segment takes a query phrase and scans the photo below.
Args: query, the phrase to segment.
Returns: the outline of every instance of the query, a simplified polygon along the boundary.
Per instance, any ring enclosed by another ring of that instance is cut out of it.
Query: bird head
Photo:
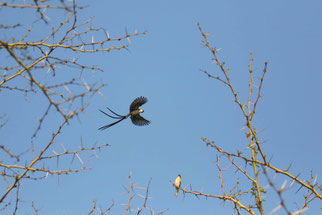
[[[139,113],[144,113],[144,110],[140,109],[139,108]]]

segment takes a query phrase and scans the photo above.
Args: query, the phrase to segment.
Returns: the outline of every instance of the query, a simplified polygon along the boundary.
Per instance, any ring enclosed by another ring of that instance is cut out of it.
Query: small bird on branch
[[[112,116],[101,110],[100,111],[104,114],[111,118],[115,119],[119,119],[116,122],[100,127],[99,130],[103,130],[108,128],[116,124],[129,117],[130,117],[133,124],[139,126],[149,125],[151,121],[147,120],[140,115],[140,113],[144,113],[144,110],[138,108],[149,101],[148,100],[146,97],[140,96],[133,101],[130,106],[130,111],[127,115],[123,116],[118,114],[107,107],[107,109],[115,116]]]
[[[181,175],[179,174],[176,179],[175,182],[176,193],[175,194],[176,198],[178,195],[179,189],[181,185]]]

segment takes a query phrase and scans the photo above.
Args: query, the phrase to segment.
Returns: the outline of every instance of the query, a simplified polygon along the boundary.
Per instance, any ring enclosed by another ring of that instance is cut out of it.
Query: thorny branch
[[[250,91],[249,100],[247,108],[249,111],[249,113],[246,112],[245,107],[240,101],[238,96],[231,82],[230,78],[228,74],[229,70],[224,68],[225,63],[221,63],[217,55],[218,50],[216,48],[212,48],[208,40],[208,35],[210,34],[205,34],[202,29],[198,22],[197,24],[199,29],[202,35],[204,40],[203,45],[209,49],[213,56],[213,60],[219,67],[221,71],[225,78],[216,77],[216,79],[222,82],[227,86],[228,86],[233,95],[236,102],[240,108],[246,120],[246,124],[249,130],[249,145],[252,151],[252,162],[257,160],[256,155],[258,150],[259,151],[263,160],[266,164],[266,158],[262,150],[256,134],[251,124],[253,116],[250,112],[251,106],[250,102],[252,89],[252,81],[251,74],[252,72],[251,67],[252,59],[249,65],[250,70],[250,81],[249,85],[250,87]],[[260,212],[260,214],[264,214],[261,194],[261,190],[258,179],[258,171],[255,162],[253,162],[253,170],[254,178],[253,183],[256,188],[256,192],[252,193],[255,195],[256,203]],[[263,73],[263,78],[266,73],[267,69],[267,63],[265,63],[265,67]],[[253,110],[255,114],[256,105],[254,105]],[[256,149],[253,143],[255,141],[257,147]],[[259,92],[261,88],[260,86]],[[257,105],[257,100],[256,103]]]
[[[27,23],[29,19],[23,20],[18,24],[1,23],[0,30],[5,35],[10,35],[8,39],[0,38],[0,55],[2,59],[0,69],[0,93],[6,93],[10,90],[10,96],[14,97],[16,93],[23,93],[27,99],[32,93],[33,98],[37,96],[43,102],[42,106],[37,107],[36,113],[40,114],[37,125],[31,135],[30,148],[21,152],[15,152],[3,142],[0,148],[1,158],[0,162],[1,192],[0,199],[1,211],[11,210],[15,214],[19,208],[20,197],[18,195],[23,189],[23,179],[44,179],[50,175],[64,175],[90,169],[81,157],[82,153],[98,151],[110,145],[106,144],[89,147],[80,146],[77,150],[67,150],[63,147],[62,152],[49,151],[57,141],[57,137],[63,133],[65,127],[74,117],[78,117],[90,105],[90,98],[98,93],[103,94],[99,91],[106,85],[90,78],[89,73],[103,72],[103,69],[95,65],[87,65],[81,60],[88,55],[95,53],[108,53],[114,50],[128,49],[130,38],[146,34],[146,32],[125,33],[124,35],[112,37],[106,29],[93,27],[91,19],[78,19],[79,10],[86,8],[76,5],[76,0],[66,1],[27,0],[22,3],[8,0],[0,3],[1,12],[5,10],[11,11],[22,10],[26,12],[33,11],[37,18],[35,22]],[[51,160],[56,159],[58,164],[59,159],[68,157],[77,158],[82,165],[82,168],[51,168],[49,164]],[[47,118],[57,113],[61,116],[57,118],[57,130],[48,131],[45,123]],[[41,145],[34,145],[37,137],[49,132],[53,132],[49,140]],[[48,11],[56,11],[57,15],[52,21],[48,16]],[[7,125],[1,115],[0,129]],[[16,190],[16,202],[9,200]],[[37,215],[39,211],[32,201],[32,207]],[[37,25],[41,25],[41,33],[37,32]],[[98,209],[93,201],[93,211]],[[101,210],[101,215],[110,210]],[[27,155],[33,158],[24,160]],[[21,31],[26,32],[21,35]],[[44,22],[36,22],[40,20]]]
[[[272,170],[277,173],[284,175],[290,178],[295,181],[302,186],[306,188],[316,195],[316,197],[321,199],[321,195],[318,190],[322,187],[316,183],[312,183],[309,181],[305,182],[299,179],[298,176],[294,176],[293,174],[289,173],[289,169],[283,170],[278,168],[272,165],[268,162],[269,163],[263,163],[263,162],[257,160],[255,163],[264,167],[266,167]],[[225,156],[230,160],[233,160],[230,158],[234,157],[239,158],[243,160],[247,163],[249,163],[253,162],[253,160],[246,157],[239,153],[236,154],[225,151],[216,145],[212,142],[207,140],[206,138],[202,138],[202,139],[206,144],[206,145],[214,148]]]
[[[249,207],[245,205],[239,200],[238,201],[238,196],[240,196],[250,192],[250,189],[246,191],[242,192],[243,191],[239,191],[233,194],[231,193],[228,195],[226,195],[222,189],[224,195],[217,195],[209,194],[199,191],[194,191],[190,184],[190,190],[189,190],[185,188],[189,186],[183,187],[182,185],[179,189],[185,194],[191,194],[197,197],[197,198],[201,197],[210,198],[215,198],[226,201],[227,200],[232,202],[240,208],[244,210],[253,215],[257,214]],[[170,182],[175,188],[175,184],[171,181]]]
[[[114,202],[112,202],[112,203],[107,209],[103,210],[102,208],[98,207],[97,208],[96,202],[97,201],[93,200],[93,205],[91,211],[90,210],[89,215],[94,215],[96,210],[97,212],[98,210],[98,214],[101,215],[107,214],[107,212],[111,211],[111,210],[114,206]]]
[[[133,185],[132,178],[132,171],[131,171],[128,177],[129,179],[129,188],[124,187],[125,190],[128,195],[128,202],[125,204],[121,204],[122,206],[126,206],[124,215],[127,215],[130,211],[130,213],[134,212],[138,215],[142,213],[141,212],[145,210],[151,213],[151,215],[160,215],[164,214],[167,210],[167,209],[163,211],[159,212],[156,213],[154,210],[152,210],[148,204],[148,200],[150,199],[149,194],[150,186],[152,179],[151,177],[147,185],[147,187],[140,187],[134,184]],[[136,197],[137,196],[143,200],[142,206],[137,206],[136,205],[137,209],[134,209],[134,207],[132,204],[133,199]],[[140,194],[138,191],[139,190],[143,190],[145,193],[145,195]]]
[[[280,207],[283,207],[287,214],[299,214],[308,208],[308,204],[318,197],[321,201],[321,185],[316,184],[316,176],[315,181],[311,175],[311,180],[303,181],[296,176],[289,173],[289,169],[285,170],[282,170],[274,166],[267,160],[258,137],[258,132],[253,128],[252,123],[260,98],[262,98],[262,91],[263,83],[267,69],[267,61],[265,63],[262,75],[260,79],[258,88],[254,85],[254,81],[252,77],[253,72],[252,65],[253,61],[252,52],[250,58],[250,62],[248,66],[249,70],[249,91],[248,100],[246,105],[242,104],[237,93],[233,86],[228,73],[230,70],[225,68],[225,62],[221,62],[218,57],[217,54],[219,50],[210,46],[208,39],[209,33],[205,34],[198,22],[197,24],[200,32],[201,32],[203,39],[203,46],[208,48],[212,54],[212,59],[219,67],[222,75],[213,75],[205,70],[201,70],[209,77],[218,80],[228,87],[232,93],[235,101],[239,107],[245,119],[247,128],[249,132],[246,135],[249,145],[248,146],[251,151],[249,157],[238,151],[235,153],[230,153],[225,151],[216,145],[213,141],[209,141],[205,138],[202,138],[206,145],[214,148],[226,158],[236,169],[238,173],[244,175],[249,184],[250,189],[243,191],[237,190],[234,195],[233,192],[239,183],[238,179],[236,184],[232,187],[228,193],[225,191],[224,182],[222,175],[223,170],[220,165],[219,158],[217,155],[217,168],[219,172],[218,176],[221,186],[222,195],[207,194],[199,191],[193,191],[190,184],[190,190],[180,187],[184,194],[191,194],[197,196],[203,196],[207,198],[217,198],[225,201],[227,200],[233,202],[235,210],[238,214],[242,214],[240,208],[251,214],[256,214],[252,209],[257,209],[262,214],[264,214],[263,205],[265,199],[263,199],[262,194],[268,192],[259,184],[263,184],[258,177],[263,172],[266,177],[270,187],[273,188],[273,191],[278,194],[280,201]],[[286,191],[282,185],[282,189],[277,189],[275,184],[270,178],[267,170],[271,170],[277,174],[283,175],[289,178],[293,181],[292,184],[297,183],[301,186],[307,188],[307,193],[304,197],[304,202],[302,207],[298,208],[298,211],[291,213],[285,204],[285,202],[281,193]],[[256,207],[250,204],[241,203],[240,198],[241,197],[248,194],[251,194],[256,203]],[[252,173],[246,168],[248,163],[252,168]],[[255,86],[257,88],[257,92],[255,94],[255,98],[253,98]],[[242,168],[241,161],[245,162],[246,166]],[[259,167],[262,167],[263,171],[260,171]],[[260,158],[257,157],[259,152]]]
[[[67,117],[64,121],[59,127],[55,133],[53,133],[52,137],[48,144],[47,145],[39,154],[36,159],[32,160],[28,167],[24,168],[24,170],[21,174],[16,176],[14,181],[12,184],[6,191],[2,196],[0,200],[0,203],[3,202],[3,201],[12,189],[15,188],[17,183],[31,170],[32,170],[32,167],[41,160],[43,155],[47,150],[54,142],[55,138],[60,134],[63,127],[64,127],[68,120],[74,117],[76,113],[73,114],[68,116]]]

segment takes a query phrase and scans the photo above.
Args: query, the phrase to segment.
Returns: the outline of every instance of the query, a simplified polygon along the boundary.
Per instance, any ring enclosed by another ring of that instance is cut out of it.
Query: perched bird
[[[144,110],[138,108],[141,106],[146,103],[147,103],[148,99],[146,97],[140,96],[133,101],[130,106],[130,111],[127,115],[123,116],[116,113],[109,108],[107,106],[107,108],[110,112],[114,114],[114,116],[112,116],[101,110],[100,111],[104,114],[111,118],[115,119],[119,119],[119,120],[113,123],[100,127],[99,130],[103,130],[108,128],[116,124],[129,117],[131,118],[132,123],[138,126],[142,126],[150,124],[150,121],[143,118],[140,114],[140,113],[144,113]]]
[[[179,189],[181,185],[181,175],[179,174],[176,179],[175,182],[176,192],[175,196],[177,197],[179,190]]]

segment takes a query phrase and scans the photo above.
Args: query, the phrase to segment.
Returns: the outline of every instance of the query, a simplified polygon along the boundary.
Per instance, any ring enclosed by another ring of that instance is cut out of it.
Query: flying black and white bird
[[[176,179],[175,182],[176,193],[175,194],[176,198],[178,195],[179,189],[181,185],[181,175],[179,174]]]
[[[130,117],[133,124],[138,126],[142,126],[150,124],[150,122],[151,121],[147,120],[140,115],[140,113],[144,113],[144,110],[138,108],[149,101],[148,100],[146,97],[140,96],[133,101],[130,106],[130,111],[127,115],[123,116],[118,114],[107,107],[107,109],[115,116],[112,116],[101,110],[100,111],[104,114],[111,118],[115,119],[119,119],[116,122],[100,127],[99,130],[103,130],[108,128],[116,124],[129,117]]]

